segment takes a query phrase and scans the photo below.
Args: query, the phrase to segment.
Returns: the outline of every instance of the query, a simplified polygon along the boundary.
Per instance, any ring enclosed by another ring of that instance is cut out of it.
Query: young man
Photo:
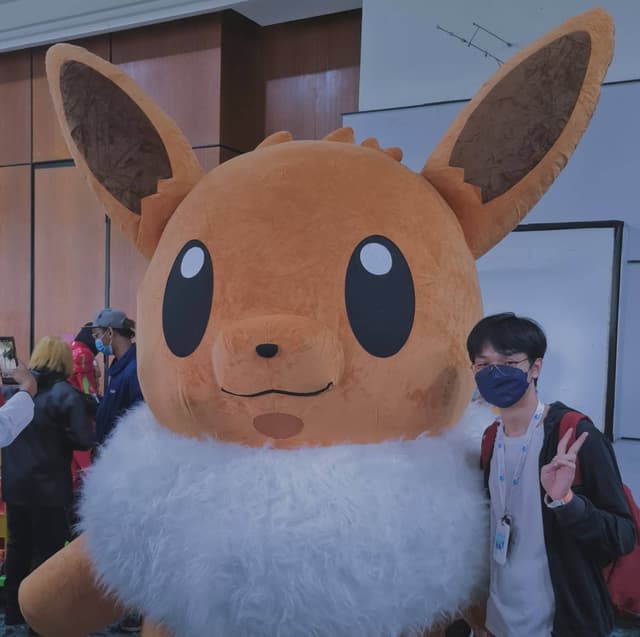
[[[135,336],[135,322],[127,317],[124,311],[106,308],[98,312],[90,327],[97,351],[107,356],[115,356],[108,371],[108,384],[96,415],[96,441],[101,446],[114,428],[119,417],[128,409],[143,399],[137,375],[136,346],[133,340]]]
[[[578,423],[575,443],[568,446],[570,432],[558,441],[559,422],[569,408],[558,401],[547,406],[539,401],[536,388],[546,349],[546,339],[541,327],[531,320],[505,313],[486,317],[475,326],[468,337],[467,347],[479,391],[485,400],[499,409],[499,423],[490,461],[485,468],[485,481],[491,500],[491,547],[490,592],[487,607],[486,629],[496,637],[607,637],[613,628],[614,614],[602,572],[604,566],[633,549],[636,540],[634,525],[624,494],[619,471],[611,444],[586,417]],[[572,490],[578,453],[580,458],[581,486]]]
[[[104,443],[115,427],[118,420],[125,411],[144,399],[141,390],[137,374],[136,346],[133,340],[135,336],[135,322],[127,317],[123,311],[110,308],[105,308],[96,314],[94,321],[90,326],[96,349],[106,357],[113,356],[115,357],[108,370],[108,384],[96,415],[96,440],[99,446]],[[140,631],[142,619],[136,612],[129,612],[114,628],[117,632],[136,633]]]

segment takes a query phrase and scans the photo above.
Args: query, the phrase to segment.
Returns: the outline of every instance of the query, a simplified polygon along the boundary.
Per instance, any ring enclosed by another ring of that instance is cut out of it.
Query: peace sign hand
[[[549,497],[553,500],[559,500],[565,497],[570,491],[575,476],[577,455],[588,435],[588,431],[579,436],[572,446],[567,451],[567,446],[573,430],[569,429],[565,434],[558,444],[556,456],[552,459],[550,463],[542,467],[540,477],[542,485]]]

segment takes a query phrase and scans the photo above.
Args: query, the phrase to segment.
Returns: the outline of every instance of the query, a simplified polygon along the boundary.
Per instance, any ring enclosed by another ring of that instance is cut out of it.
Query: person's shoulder
[[[591,422],[590,417],[581,411],[560,401],[556,401],[549,404],[549,409],[547,415],[547,419],[553,421],[554,424],[559,424],[567,418],[569,418],[578,422]]]
[[[557,425],[560,426],[565,418],[570,417],[575,425],[575,436],[577,437],[585,433],[589,434],[585,445],[591,448],[595,445],[608,444],[608,439],[605,435],[594,423],[590,416],[579,410],[565,405],[561,403],[557,403],[560,407],[558,410],[558,418]],[[568,424],[565,420],[565,426]]]
[[[577,437],[585,432],[593,435],[593,439],[604,437],[604,435],[594,424],[591,418],[583,412],[558,401],[549,404],[549,410],[545,419],[545,430],[552,431],[558,430],[560,432],[564,428],[575,427]]]
[[[72,399],[77,399],[81,400],[82,392],[77,388],[72,385],[69,381],[65,379],[61,379],[55,383],[52,387],[52,391],[55,391],[58,396],[64,397],[68,397]]]
[[[548,404],[548,410],[544,419],[544,426],[545,430],[553,430],[558,427],[562,419],[568,412],[573,411],[567,405],[559,401],[556,401]]]
[[[137,358],[135,350],[135,344],[127,353],[128,359],[124,368],[127,374],[132,374],[137,373]]]

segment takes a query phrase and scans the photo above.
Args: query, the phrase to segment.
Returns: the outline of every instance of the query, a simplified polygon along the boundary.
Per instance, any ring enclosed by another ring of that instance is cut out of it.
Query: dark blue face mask
[[[519,401],[525,394],[529,386],[528,373],[516,367],[505,365],[490,365],[476,373],[475,378],[478,389],[483,398],[490,404],[500,408],[510,407]]]

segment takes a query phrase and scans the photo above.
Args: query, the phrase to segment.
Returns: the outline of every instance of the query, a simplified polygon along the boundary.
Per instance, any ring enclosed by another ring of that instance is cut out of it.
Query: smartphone
[[[16,382],[13,376],[13,370],[15,370],[18,364],[14,337],[10,336],[0,336],[0,374],[2,379],[2,383],[7,385],[16,384]]]

